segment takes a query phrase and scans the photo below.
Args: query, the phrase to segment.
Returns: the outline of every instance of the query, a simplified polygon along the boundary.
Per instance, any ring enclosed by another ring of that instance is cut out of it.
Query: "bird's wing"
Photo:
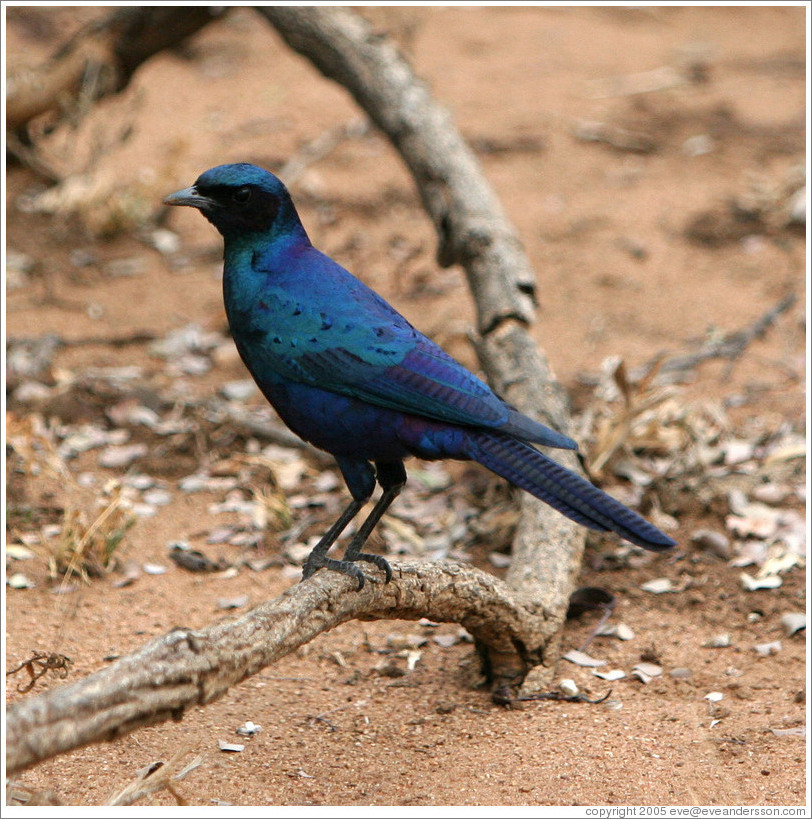
[[[382,344],[378,337],[374,346],[365,349],[337,347],[308,352],[296,359],[302,373],[309,382],[380,406],[454,423],[498,427],[507,422],[510,410],[483,382],[427,339],[416,332],[406,352],[392,344]]]
[[[318,333],[309,335],[286,353],[276,349],[267,363],[279,374],[289,379],[360,399],[374,405],[450,423],[497,429],[525,440],[553,447],[573,449],[578,446],[571,439],[519,413],[503,401],[481,380],[404,321],[404,325],[354,328],[345,343],[328,346]]]
[[[260,375],[269,369],[285,378],[360,399],[371,404],[446,422],[501,430],[528,441],[561,448],[577,448],[572,440],[518,413],[501,399],[487,385],[420,332],[382,298],[322,253],[312,257],[308,277],[287,272],[286,282],[266,283],[243,317],[231,322],[234,336],[253,373]]]

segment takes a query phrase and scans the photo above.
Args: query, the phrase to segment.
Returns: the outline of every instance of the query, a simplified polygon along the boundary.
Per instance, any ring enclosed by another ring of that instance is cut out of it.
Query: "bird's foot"
[[[347,552],[344,557],[344,562],[349,562],[362,561],[371,563],[383,571],[385,575],[385,583],[390,583],[392,576],[392,570],[387,560],[382,556],[374,554],[361,552],[353,553]]]
[[[303,565],[303,581],[312,576],[318,569],[325,568],[355,578],[358,583],[358,592],[364,588],[366,578],[361,568],[356,565],[355,560],[360,560],[372,563],[384,571],[387,584],[391,578],[391,569],[387,561],[381,556],[362,553],[355,555],[350,559],[338,560],[321,555],[310,554]]]

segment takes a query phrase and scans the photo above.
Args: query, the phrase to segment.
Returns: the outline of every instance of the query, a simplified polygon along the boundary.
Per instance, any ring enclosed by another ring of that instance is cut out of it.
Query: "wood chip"
[[[743,588],[748,591],[752,591],[764,589],[774,589],[780,587],[783,582],[779,576],[775,575],[771,575],[763,577],[753,577],[745,573],[740,573],[740,581]]]
[[[244,751],[246,745],[237,743],[229,743],[219,740],[218,743],[219,750],[226,752],[234,752],[236,753]]]
[[[632,671],[632,675],[635,676],[645,684],[649,682],[654,678],[660,676],[663,672],[662,667],[653,663],[644,662],[636,664]]]
[[[608,671],[600,671],[596,669],[591,672],[596,676],[607,681],[616,681],[627,677],[626,672],[621,669],[612,669]]]
[[[598,668],[607,665],[607,661],[594,658],[584,652],[577,650],[569,650],[562,658],[566,660],[582,667]]]

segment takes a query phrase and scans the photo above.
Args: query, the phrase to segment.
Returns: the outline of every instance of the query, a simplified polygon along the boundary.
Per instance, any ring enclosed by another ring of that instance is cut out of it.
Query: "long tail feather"
[[[510,482],[552,506],[566,516],[593,530],[615,532],[628,541],[651,550],[662,550],[675,545],[675,541],[630,509],[576,474],[527,444],[507,436],[485,432],[472,431],[468,439],[470,456],[474,459]]]

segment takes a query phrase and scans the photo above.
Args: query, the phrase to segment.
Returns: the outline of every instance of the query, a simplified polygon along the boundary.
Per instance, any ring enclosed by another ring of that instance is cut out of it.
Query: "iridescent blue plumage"
[[[361,552],[364,541],[407,479],[402,460],[410,456],[476,460],[589,528],[615,531],[630,541],[654,550],[672,546],[675,542],[632,511],[528,444],[574,449],[576,442],[513,410],[484,383],[417,330],[376,293],[311,244],[285,186],[275,176],[251,164],[217,166],[201,175],[192,187],[167,197],[167,204],[196,206],[224,237],[224,300],[230,327],[239,353],[259,386],[286,424],[300,436],[335,456],[354,500],[313,551],[305,565],[305,578],[323,566],[356,576],[361,587],[365,578],[354,562],[362,559],[380,566],[390,576],[390,568],[382,557]],[[326,558],[327,550],[373,492],[376,478],[385,492],[348,547],[343,561]]]

